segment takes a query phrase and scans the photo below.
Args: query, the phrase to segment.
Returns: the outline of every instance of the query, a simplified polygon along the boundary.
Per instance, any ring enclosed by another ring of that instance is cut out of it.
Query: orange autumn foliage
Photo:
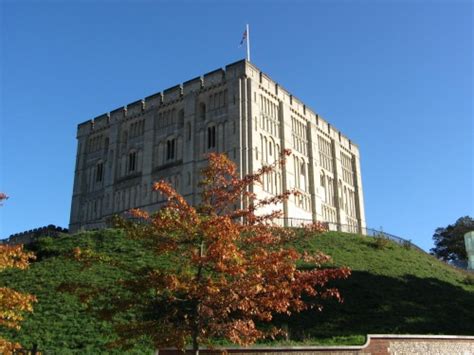
[[[172,266],[143,271],[131,280],[123,281],[123,285],[130,291],[131,298],[114,300],[109,312],[122,312],[127,309],[140,309],[145,317],[119,324],[117,329],[120,339],[117,344],[126,345],[143,336],[151,338],[156,348],[175,347],[182,349],[192,341],[193,349],[197,352],[201,344],[209,344],[212,339],[225,338],[239,345],[249,345],[262,338],[268,337],[272,338],[284,332],[273,326],[261,327],[262,323],[271,322],[275,314],[290,314],[311,308],[322,309],[318,300],[330,297],[342,301],[337,289],[327,287],[328,281],[348,277],[351,271],[346,268],[318,268],[330,258],[322,253],[313,254],[301,253],[287,245],[296,237],[295,230],[278,226],[274,221],[283,214],[276,206],[298,192],[287,191],[280,195],[258,198],[252,191],[252,186],[260,183],[264,175],[274,172],[285,163],[285,156],[270,166],[265,166],[254,174],[240,178],[235,164],[223,154],[209,154],[209,165],[202,171],[201,190],[201,202],[194,207],[170,185],[162,180],[154,184],[153,189],[167,197],[167,204],[154,215],[138,209],[130,211],[132,218],[116,220],[116,225],[124,229],[129,237],[143,241],[158,256],[166,255]],[[307,230],[312,233],[324,231],[324,225],[314,224]],[[312,268],[298,269],[297,264],[300,260],[310,264]]]
[[[35,296],[18,292],[6,287],[0,287],[0,326],[16,329],[20,330],[20,323],[23,319],[23,312],[33,312],[32,304],[37,301]],[[24,269],[28,267],[30,259],[34,259],[34,254],[23,251],[23,245],[17,245],[13,246],[7,245],[0,245],[0,271],[10,268],[15,268]],[[0,338],[0,352],[3,354],[11,354],[17,349],[21,348],[20,344],[11,342],[4,339]],[[0,204],[9,197],[5,194],[0,192]]]

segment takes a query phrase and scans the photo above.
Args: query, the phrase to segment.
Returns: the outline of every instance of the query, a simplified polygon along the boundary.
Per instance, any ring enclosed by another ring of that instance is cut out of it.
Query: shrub
[[[402,244],[403,248],[407,250],[410,250],[412,246],[411,240],[404,240]]]
[[[470,274],[472,275],[467,275],[463,281],[464,284],[469,285],[474,285],[474,274]]]
[[[382,250],[387,248],[389,244],[389,239],[387,238],[382,234],[379,234],[374,237],[374,247],[379,250]]]

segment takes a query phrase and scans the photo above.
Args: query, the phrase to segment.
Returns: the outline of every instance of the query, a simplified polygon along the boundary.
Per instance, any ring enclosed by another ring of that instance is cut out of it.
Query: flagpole
[[[250,39],[249,26],[250,25],[246,24],[246,32],[247,34],[246,39],[247,55],[247,61],[251,62],[250,61]]]

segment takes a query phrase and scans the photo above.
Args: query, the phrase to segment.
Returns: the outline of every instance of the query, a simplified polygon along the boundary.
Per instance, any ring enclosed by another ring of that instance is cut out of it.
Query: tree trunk
[[[199,344],[197,338],[197,332],[193,331],[192,342],[193,340],[193,351],[194,355],[199,355]]]
[[[200,320],[199,321],[200,309],[200,305],[199,300],[196,300],[196,303],[194,309],[194,324],[192,332],[193,351],[195,355],[199,355],[199,344],[198,340]],[[199,265],[198,270],[196,277],[196,282],[199,282],[201,278],[202,272],[202,265]],[[204,242],[201,241],[200,248],[200,257],[202,258],[204,254]]]

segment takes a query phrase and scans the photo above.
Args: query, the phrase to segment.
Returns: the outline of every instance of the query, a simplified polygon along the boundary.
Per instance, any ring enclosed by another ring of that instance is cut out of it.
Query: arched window
[[[136,151],[133,151],[129,153],[128,166],[128,172],[134,172],[136,169]]]
[[[207,132],[207,147],[208,149],[212,149],[216,147],[216,128],[213,124],[213,126],[208,127]]]
[[[103,171],[104,165],[102,161],[101,161],[97,164],[96,169],[96,182],[102,182],[103,180]]]
[[[167,161],[175,159],[176,141],[176,139],[174,138],[167,140],[166,159]]]

